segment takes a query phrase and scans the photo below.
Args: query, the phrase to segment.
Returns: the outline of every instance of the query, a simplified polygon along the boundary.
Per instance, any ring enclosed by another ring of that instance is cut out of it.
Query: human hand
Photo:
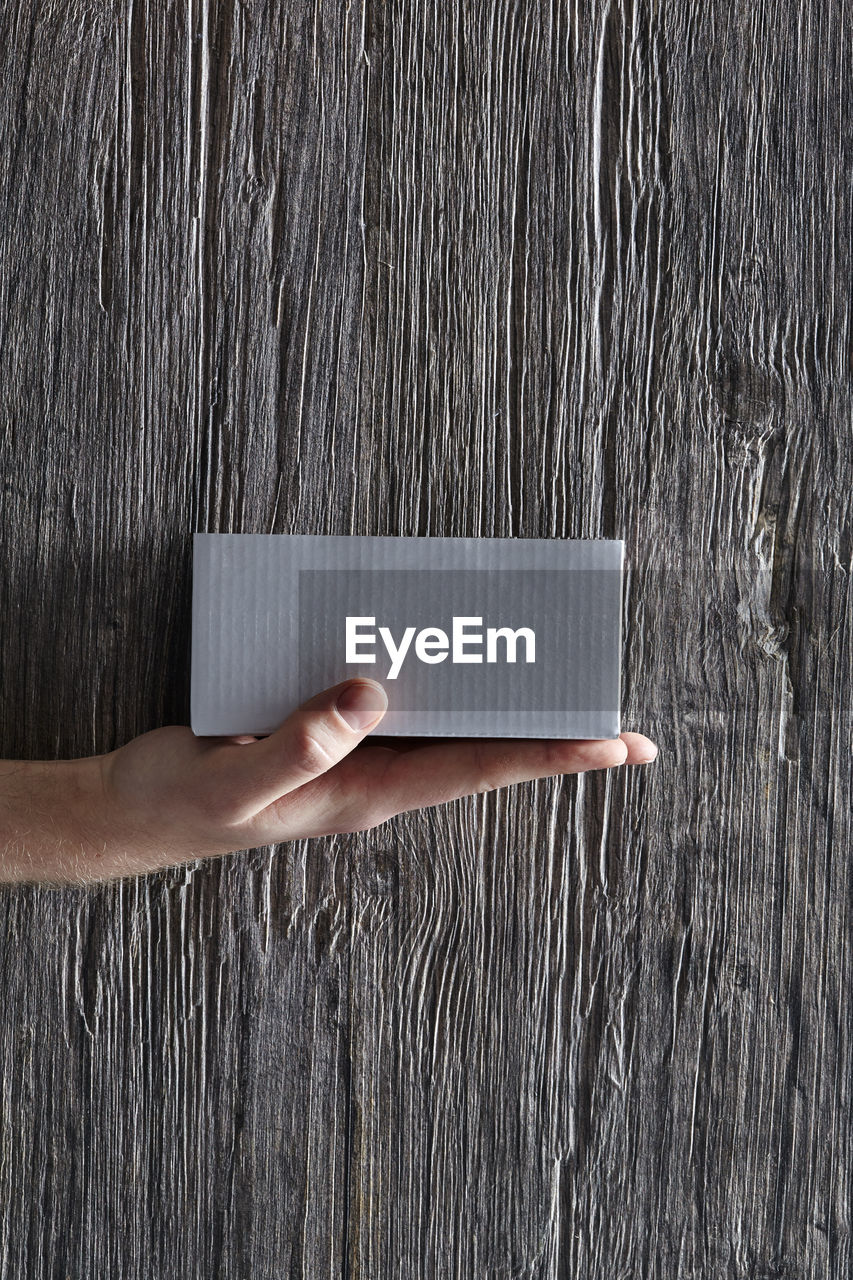
[[[295,839],[366,830],[401,812],[426,807],[530,779],[648,761],[657,755],[657,747],[640,733],[603,740],[480,739],[386,739],[380,744],[365,737],[378,725],[388,704],[383,688],[375,681],[360,678],[342,682],[304,702],[270,736],[196,737],[187,726],[170,726],[146,732],[109,754],[71,763],[89,767],[73,810],[77,815],[82,849],[70,879],[99,880],[144,873],[193,860]]]

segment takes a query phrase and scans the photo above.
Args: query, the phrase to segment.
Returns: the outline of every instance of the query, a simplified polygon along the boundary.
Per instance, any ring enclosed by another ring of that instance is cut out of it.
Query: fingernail
[[[649,763],[658,757],[658,747],[654,744],[650,744],[648,748],[644,748],[638,758],[638,763]]]
[[[337,703],[337,711],[354,731],[360,731],[374,722],[387,707],[387,697],[382,687],[376,683],[356,682],[345,689],[339,696]]]

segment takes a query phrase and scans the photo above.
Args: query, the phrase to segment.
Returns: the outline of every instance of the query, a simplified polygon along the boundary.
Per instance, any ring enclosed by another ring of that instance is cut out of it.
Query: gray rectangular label
[[[471,712],[487,707],[499,711],[536,712],[540,711],[591,712],[613,705],[619,679],[619,622],[621,607],[621,571],[600,569],[572,570],[446,569],[301,569],[298,574],[298,656],[300,688],[319,690],[358,674],[380,680],[388,692],[390,704],[396,709]],[[374,623],[350,624],[352,638],[359,632],[358,655],[374,654],[375,661],[347,662],[347,619],[374,619]],[[505,635],[495,634],[490,645],[488,631],[527,629],[515,638],[515,662],[509,660],[512,647]],[[454,619],[481,619],[457,625],[454,646]],[[447,635],[445,648],[435,630]],[[418,640],[418,634],[428,628],[431,634]],[[401,648],[409,631],[408,649]],[[445,652],[441,661],[427,661]],[[480,661],[464,661],[479,654]],[[400,672],[391,679],[395,664]]]

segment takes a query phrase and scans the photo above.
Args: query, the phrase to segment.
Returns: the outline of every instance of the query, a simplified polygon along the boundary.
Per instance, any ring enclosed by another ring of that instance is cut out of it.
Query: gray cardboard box
[[[623,543],[619,540],[429,538],[362,536],[194,534],[193,550],[191,725],[197,735],[269,734],[306,698],[349,677],[363,674],[382,682],[390,707],[374,733],[392,735],[608,738],[619,736]]]

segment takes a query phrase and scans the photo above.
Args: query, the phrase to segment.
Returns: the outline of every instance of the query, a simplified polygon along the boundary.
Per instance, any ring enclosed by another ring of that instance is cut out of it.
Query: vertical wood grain
[[[851,490],[851,29],[840,0],[541,3],[291,3],[249,0],[10,0],[0,11],[0,573],[2,746],[5,757],[55,758],[108,750],[159,724],[188,721],[191,531],[626,538],[630,571],[625,604],[624,725],[655,737],[662,751],[652,768],[532,783],[397,818],[365,834],[297,842],[90,891],[6,890],[0,896],[0,1277],[518,1277],[841,1280],[851,1273]]]

